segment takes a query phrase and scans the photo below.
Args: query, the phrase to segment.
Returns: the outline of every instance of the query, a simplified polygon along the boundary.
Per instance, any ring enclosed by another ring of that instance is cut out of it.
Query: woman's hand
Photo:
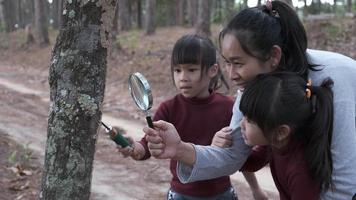
[[[168,122],[162,121],[153,122],[155,129],[152,129],[148,127],[146,127],[142,130],[146,133],[146,139],[148,142],[148,146],[152,156],[157,157],[155,158],[165,159],[170,158],[172,159],[177,157],[177,151],[179,150],[179,146],[182,141],[181,140],[174,126]]]

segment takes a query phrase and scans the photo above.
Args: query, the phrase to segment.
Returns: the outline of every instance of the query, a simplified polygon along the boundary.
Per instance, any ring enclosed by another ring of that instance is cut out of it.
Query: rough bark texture
[[[35,0],[35,26],[36,34],[35,34],[37,42],[38,42],[40,46],[45,46],[49,44],[48,28],[47,19],[45,12],[45,0]]]
[[[107,50],[109,42],[109,34],[112,24],[115,7],[117,0],[92,0],[88,1],[72,0],[66,0],[64,7],[63,26],[57,38],[52,54],[49,78],[51,103],[49,116],[44,170],[39,200],[66,200],[70,199],[81,200],[89,200],[94,154],[98,128],[101,118],[101,106],[104,98]]]
[[[155,13],[156,4],[156,0],[146,0],[146,16],[145,31],[147,35],[151,35],[155,33],[156,26]]]
[[[199,0],[198,9],[198,19],[196,27],[196,32],[197,34],[209,37],[211,36],[210,23],[210,13],[212,1],[210,0]]]

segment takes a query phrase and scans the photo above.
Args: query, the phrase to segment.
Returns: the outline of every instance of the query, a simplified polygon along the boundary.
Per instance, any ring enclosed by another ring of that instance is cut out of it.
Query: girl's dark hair
[[[255,57],[260,60],[265,61],[269,59],[271,50],[274,45],[278,45],[282,49],[282,54],[278,70],[289,71],[296,72],[307,80],[308,68],[313,69],[315,65],[308,63],[306,52],[307,46],[307,38],[305,30],[295,11],[286,3],[279,1],[272,1],[272,11],[265,5],[244,9],[236,15],[233,18],[220,33],[219,38],[220,47],[223,38],[227,34],[232,34],[239,42],[243,50],[249,55]]]
[[[214,64],[218,64],[217,59],[217,52],[215,47],[212,41],[208,38],[197,35],[184,35],[176,42],[173,48],[171,59],[171,72],[173,78],[174,67],[180,64],[196,64],[201,66],[201,73],[207,72],[209,68],[213,66]],[[211,79],[210,84],[208,88],[214,91],[220,88],[222,83],[228,91],[229,87],[224,77],[219,66],[218,69],[218,75]]]
[[[258,75],[256,79],[250,82],[246,87],[242,96],[240,104],[240,109],[244,116],[258,125],[267,139],[273,143],[274,131],[280,125],[286,124],[290,126],[292,131],[291,136],[292,140],[302,140],[306,147],[305,152],[306,160],[313,179],[319,183],[322,189],[327,189],[332,185],[331,176],[333,167],[330,148],[331,148],[331,142],[333,126],[333,94],[331,88],[333,81],[329,78],[324,80],[321,86],[306,87],[307,82],[300,76],[295,73],[289,72],[276,72],[274,73]],[[307,97],[306,92],[306,88],[311,89],[311,96]]]

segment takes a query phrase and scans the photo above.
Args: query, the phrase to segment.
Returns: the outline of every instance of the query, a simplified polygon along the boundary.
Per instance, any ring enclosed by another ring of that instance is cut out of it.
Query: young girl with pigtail
[[[331,176],[333,169],[330,147],[331,143],[333,123],[333,95],[331,88],[333,83],[331,79],[325,79],[320,86],[313,86],[295,73],[279,72],[261,75],[247,85],[241,99],[240,107],[243,117],[240,123],[242,136],[246,144],[250,146],[260,145],[254,149],[242,168],[241,171],[257,171],[269,162],[272,175],[280,195],[280,199],[301,199],[316,200],[320,198],[320,192],[325,191],[332,187],[332,180]]]

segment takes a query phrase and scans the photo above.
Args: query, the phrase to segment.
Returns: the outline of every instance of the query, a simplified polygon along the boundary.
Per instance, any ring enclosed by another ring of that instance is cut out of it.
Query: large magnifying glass
[[[153,128],[153,125],[150,113],[149,111],[152,106],[153,102],[153,99],[150,86],[147,80],[141,73],[137,72],[135,72],[129,76],[129,81],[128,79],[129,85],[129,90],[134,101],[139,108],[145,112],[146,116],[146,120],[148,124],[149,127]]]

